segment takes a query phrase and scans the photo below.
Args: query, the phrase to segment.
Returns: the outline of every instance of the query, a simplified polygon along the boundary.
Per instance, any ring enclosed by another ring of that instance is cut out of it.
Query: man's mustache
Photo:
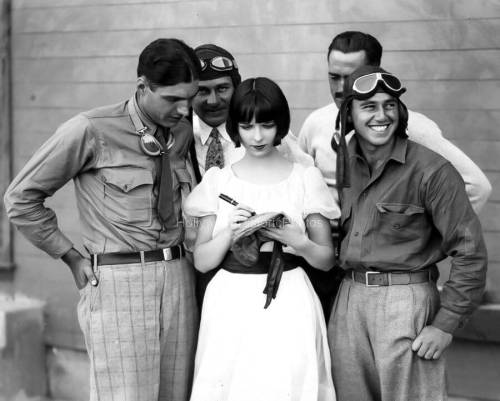
[[[344,96],[343,97],[343,92],[335,92],[334,94],[334,98],[337,99],[342,100]]]

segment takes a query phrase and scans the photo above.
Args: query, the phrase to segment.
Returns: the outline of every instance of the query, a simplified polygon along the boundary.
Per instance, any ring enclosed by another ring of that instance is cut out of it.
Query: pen
[[[234,206],[238,206],[239,204],[237,201],[227,195],[220,193],[218,197],[225,201]],[[250,211],[252,216],[254,216],[256,213],[254,211],[248,210]]]

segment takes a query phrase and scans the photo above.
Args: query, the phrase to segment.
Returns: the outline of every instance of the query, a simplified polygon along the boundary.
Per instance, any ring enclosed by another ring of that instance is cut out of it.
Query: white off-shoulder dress
[[[266,283],[266,274],[241,274],[220,269],[209,284],[204,297],[195,366],[195,370],[191,401],[334,401],[335,397],[325,323],[321,305],[305,272],[300,267],[283,272],[277,295],[268,308],[264,309],[266,296],[262,293]],[[310,214],[319,213],[329,219],[338,218],[340,212],[317,168],[294,164],[290,175],[281,182],[270,185],[255,184],[238,178],[230,166],[220,169],[216,167],[209,169],[204,176],[202,181],[187,198],[184,206],[186,214],[198,217],[217,215],[213,235],[228,225],[228,216],[233,206],[218,198],[219,194],[223,193],[261,213],[273,211],[285,213],[305,230],[305,218]],[[271,251],[273,243],[266,243],[260,250]],[[292,247],[284,247],[284,252],[295,253]]]

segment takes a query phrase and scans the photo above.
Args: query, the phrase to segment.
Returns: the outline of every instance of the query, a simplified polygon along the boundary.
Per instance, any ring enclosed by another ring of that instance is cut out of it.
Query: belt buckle
[[[372,275],[381,274],[380,272],[370,271],[366,271],[365,274],[365,286],[370,287],[379,287],[382,285],[378,284],[369,284],[368,277],[369,279],[369,275]]]
[[[164,248],[163,251],[164,261],[169,261],[173,259],[172,251],[171,248]]]

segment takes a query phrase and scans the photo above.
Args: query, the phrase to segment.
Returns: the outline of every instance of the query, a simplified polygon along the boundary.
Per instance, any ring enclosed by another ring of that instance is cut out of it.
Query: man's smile
[[[387,130],[389,128],[390,124],[388,123],[386,124],[369,124],[368,126],[373,130],[377,132],[383,132]]]

